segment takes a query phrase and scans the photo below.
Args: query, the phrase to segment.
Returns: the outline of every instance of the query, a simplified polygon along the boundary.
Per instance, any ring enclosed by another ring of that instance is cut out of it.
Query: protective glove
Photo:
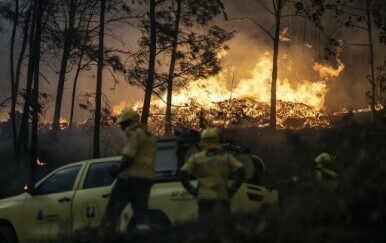
[[[298,183],[299,179],[299,178],[298,176],[294,176],[292,177],[286,181],[286,184],[292,186]]]
[[[181,170],[180,172],[179,170],[179,177],[181,181],[183,186],[189,193],[195,197],[197,196],[198,192],[198,188],[193,186],[190,182],[189,178],[189,174],[185,171]]]
[[[119,166],[119,168],[121,171],[131,166],[134,162],[134,158],[126,156],[123,156]]]
[[[192,187],[188,192],[195,197],[197,197],[198,193],[198,189],[196,187]]]
[[[231,187],[229,188],[227,188],[227,190],[229,198],[233,198],[234,195],[237,191],[238,190]]]

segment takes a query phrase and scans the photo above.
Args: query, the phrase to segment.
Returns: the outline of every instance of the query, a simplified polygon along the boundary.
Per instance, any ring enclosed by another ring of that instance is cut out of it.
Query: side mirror
[[[28,194],[34,195],[36,191],[36,190],[37,189],[29,184],[25,184],[23,188],[24,191],[30,193]]]

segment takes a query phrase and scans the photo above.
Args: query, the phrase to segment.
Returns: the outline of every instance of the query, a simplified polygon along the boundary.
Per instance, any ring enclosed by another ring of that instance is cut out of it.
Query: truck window
[[[177,166],[176,147],[173,143],[172,145],[167,144],[166,146],[159,146],[156,154],[155,173],[156,181],[159,181],[175,179],[175,177],[177,170]]]
[[[76,166],[65,168],[56,172],[56,173],[52,175],[39,185],[36,190],[36,194],[38,195],[42,195],[62,192],[69,191],[73,190],[73,186],[81,166],[79,165],[80,166]]]
[[[84,184],[83,189],[91,188],[108,186],[111,185],[114,180],[114,178],[109,175],[109,169],[114,163],[118,163],[120,161],[108,161],[110,162],[95,163],[91,164],[88,170],[85,180]]]

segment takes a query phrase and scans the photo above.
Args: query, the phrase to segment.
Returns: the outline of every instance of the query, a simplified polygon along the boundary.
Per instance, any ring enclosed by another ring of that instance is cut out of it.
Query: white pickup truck
[[[59,237],[74,238],[81,230],[99,227],[114,180],[108,173],[109,167],[114,163],[120,161],[120,157],[109,157],[82,161],[68,164],[57,169],[46,176],[37,183],[34,191],[27,191],[20,195],[0,200],[0,242],[30,242],[53,241]],[[158,140],[158,148],[156,166],[156,181],[151,191],[149,206],[149,212],[151,223],[161,227],[196,218],[197,208],[195,199],[185,191],[176,175],[181,164],[180,153],[177,138]],[[265,204],[278,204],[278,192],[258,185],[253,180],[254,171],[250,171],[251,165],[246,165],[248,181],[243,184],[232,200],[231,204],[233,212],[253,210]],[[118,229],[123,233],[133,226],[131,207],[127,206],[121,216],[121,221]],[[239,154],[244,161],[251,161],[257,158],[249,155]],[[192,148],[187,152],[192,154]]]

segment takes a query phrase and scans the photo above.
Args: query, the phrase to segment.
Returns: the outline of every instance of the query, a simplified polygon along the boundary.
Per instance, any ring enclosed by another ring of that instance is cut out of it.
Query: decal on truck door
[[[41,209],[40,208],[36,217],[36,219],[38,222],[39,223],[48,223],[57,222],[59,219],[59,215],[54,214],[50,215],[44,215]]]
[[[173,191],[171,192],[170,201],[177,201],[188,200],[192,200],[195,198],[192,195],[185,190],[181,191]]]
[[[86,218],[94,218],[95,216],[95,207],[93,206],[89,206],[87,207],[86,208]]]

